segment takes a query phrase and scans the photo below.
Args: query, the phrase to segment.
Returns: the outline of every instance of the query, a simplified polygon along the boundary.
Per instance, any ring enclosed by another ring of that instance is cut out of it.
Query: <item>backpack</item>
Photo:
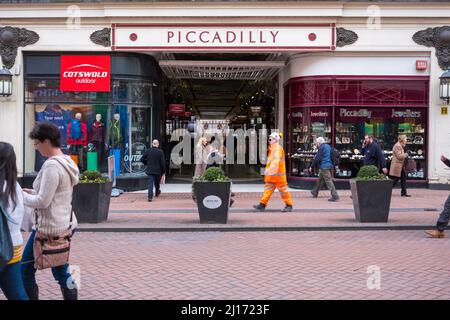
[[[333,166],[338,166],[340,163],[340,153],[337,149],[332,147],[330,152],[330,156]]]
[[[0,272],[4,268],[9,261],[13,258],[14,250],[11,235],[8,224],[8,221],[10,218],[3,206],[0,199]]]
[[[81,130],[81,123],[78,119],[74,119],[70,121],[72,122],[71,123],[70,138],[74,140],[82,139],[80,138],[82,137]]]

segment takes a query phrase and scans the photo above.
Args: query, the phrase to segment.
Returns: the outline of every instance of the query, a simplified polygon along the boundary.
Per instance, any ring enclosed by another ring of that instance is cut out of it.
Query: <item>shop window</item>
[[[340,107],[335,109],[335,147],[341,152],[341,163],[335,174],[336,178],[348,178],[355,177],[362,164],[363,156],[361,153],[362,143],[365,135],[373,135],[375,139],[382,149],[386,157],[388,169],[392,158],[392,149],[399,135],[404,134],[407,136],[407,144],[405,150],[411,152],[412,168],[414,169],[406,174],[409,179],[424,179],[426,176],[426,122],[427,120],[426,109],[422,108],[348,108]]]
[[[62,140],[62,151],[71,156],[78,165],[80,171],[88,170],[98,170],[103,173],[108,173],[108,156],[113,154],[116,158],[116,172],[123,174],[141,175],[145,174],[145,166],[139,161],[141,156],[150,145],[151,139],[152,107],[152,82],[142,80],[118,80],[114,82],[112,93],[82,92],[63,92],[59,90],[59,79],[34,78],[25,80],[25,137],[29,133],[36,122],[46,121],[56,124],[60,129]],[[25,139],[24,151],[25,155],[24,174],[34,174],[39,171],[45,160],[34,148],[33,143],[30,139]]]
[[[317,151],[315,144],[316,138],[323,137],[327,143],[331,143],[332,133],[331,121],[332,119],[332,108],[326,108],[307,107],[292,109],[290,114],[291,122],[291,134],[290,141],[291,145],[290,172],[292,176],[305,177],[316,175],[313,173],[311,174],[308,170],[312,162]]]

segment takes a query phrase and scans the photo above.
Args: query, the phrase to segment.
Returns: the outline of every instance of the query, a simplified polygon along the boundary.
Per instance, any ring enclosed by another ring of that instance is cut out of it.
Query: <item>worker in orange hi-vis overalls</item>
[[[291,196],[288,190],[286,175],[285,153],[282,147],[279,143],[280,139],[280,133],[272,133],[269,137],[269,149],[264,181],[265,183],[263,196],[258,205],[254,205],[254,208],[259,211],[264,211],[267,205],[269,200],[276,188],[278,189],[282,198],[286,205],[282,212],[291,212],[293,204]]]

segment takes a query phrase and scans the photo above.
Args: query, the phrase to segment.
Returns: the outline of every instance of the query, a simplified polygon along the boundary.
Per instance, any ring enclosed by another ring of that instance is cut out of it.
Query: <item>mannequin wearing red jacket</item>
[[[71,120],[68,124],[67,144],[70,150],[72,155],[78,155],[78,163],[80,170],[84,170],[84,160],[83,147],[87,147],[88,142],[87,135],[87,124],[81,121],[82,115],[81,113],[76,113],[75,118]],[[79,133],[79,137],[74,137],[75,133],[71,131],[75,129],[72,127],[78,122],[79,127],[79,131],[76,135]]]

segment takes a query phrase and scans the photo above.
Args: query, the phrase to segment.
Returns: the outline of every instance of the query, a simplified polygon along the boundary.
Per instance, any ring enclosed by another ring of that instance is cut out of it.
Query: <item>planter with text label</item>
[[[228,219],[228,214],[231,195],[231,182],[225,176],[220,168],[209,168],[202,177],[193,183],[193,189],[199,213],[200,223],[219,223],[226,224]]]

